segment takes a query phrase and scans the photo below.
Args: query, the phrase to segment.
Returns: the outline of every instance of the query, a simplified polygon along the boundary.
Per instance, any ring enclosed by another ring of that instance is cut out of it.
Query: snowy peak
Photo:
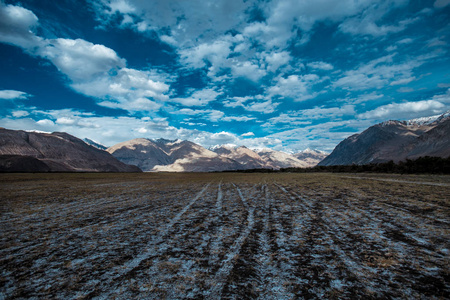
[[[90,145],[98,149],[102,150],[106,150],[108,147],[105,146],[100,143],[88,138],[84,138],[83,141],[89,145]]]
[[[298,159],[308,164],[309,168],[315,166],[319,163],[329,155],[329,153],[322,151],[308,148],[304,150],[294,154],[293,156],[294,156]]]
[[[258,153],[264,161],[275,169],[295,167],[300,168],[308,167],[308,164],[298,159],[294,156],[290,154],[283,152],[271,149],[266,148],[258,152]]]
[[[323,160],[319,165],[329,166],[330,165],[339,165],[364,164],[386,162],[392,160],[396,162],[408,159],[414,159],[423,156],[434,156],[446,158],[450,155],[450,113],[449,111],[439,116],[434,116],[423,118],[414,119],[407,121],[387,121],[370,127],[361,133],[352,136],[339,143],[330,155]]]

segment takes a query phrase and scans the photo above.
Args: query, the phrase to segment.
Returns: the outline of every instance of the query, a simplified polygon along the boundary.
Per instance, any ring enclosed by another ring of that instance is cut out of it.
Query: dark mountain
[[[450,156],[450,115],[447,113],[439,117],[438,116],[407,121],[389,121],[378,124],[371,127],[361,133],[351,136],[338,144],[331,154],[318,164],[323,166],[338,165],[364,164],[386,162],[391,160],[398,162],[407,159],[412,159],[424,156],[434,156],[446,158]]]
[[[107,152],[96,148],[87,144],[83,141],[66,133],[57,132],[51,133],[29,132],[0,128],[0,150],[1,160],[0,167],[2,171],[45,172],[49,171],[56,172],[138,172],[142,171],[138,167],[127,165],[119,161]]]
[[[108,147],[105,146],[88,138],[84,138],[83,141],[87,143],[87,144],[92,146],[98,149],[102,150],[106,150]]]

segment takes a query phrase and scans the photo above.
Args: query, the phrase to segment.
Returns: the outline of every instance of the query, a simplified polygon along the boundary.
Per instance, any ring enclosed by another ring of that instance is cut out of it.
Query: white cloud
[[[115,51],[103,45],[96,44],[80,39],[44,39],[37,36],[29,29],[37,25],[37,17],[30,11],[18,6],[8,5],[1,3],[0,8],[0,31],[0,41],[14,44],[26,50],[31,54],[38,55],[51,61],[58,69],[62,73],[67,76],[70,81],[70,86],[76,91],[85,95],[97,98],[101,105],[113,108],[120,108],[133,112],[141,110],[150,111],[158,110],[161,105],[155,102],[168,100],[169,85],[163,82],[168,80],[169,76],[153,71],[144,71],[127,68],[125,59],[119,57]],[[110,2],[118,12],[133,11],[126,7],[128,2],[121,0]],[[8,91],[3,94],[14,95],[14,91]],[[25,98],[25,94],[15,94]]]
[[[246,11],[255,4],[255,1],[249,1],[239,0],[231,1],[227,0],[205,1],[195,0],[189,1],[167,0],[162,1],[122,0],[118,1],[108,0],[103,0],[99,1],[91,1],[99,20],[102,20],[104,24],[111,24],[114,20],[116,12],[122,15],[131,15],[138,20],[135,24],[129,26],[142,32],[153,31],[158,33],[161,28],[165,29],[162,35],[167,36],[163,39],[167,42],[169,36],[172,44],[174,42],[187,47],[192,46],[192,41],[207,42],[213,40],[219,36],[232,29],[238,29],[245,21]]]
[[[13,111],[12,114],[13,117],[19,118],[24,117],[29,115],[30,114],[26,111],[20,110],[16,110],[18,111]]]
[[[233,121],[240,122],[245,122],[257,119],[253,117],[243,116],[226,116],[228,117],[224,117],[220,120],[227,122],[231,122]]]
[[[0,5],[0,41],[3,42],[21,47],[27,50],[31,50],[42,40],[34,34],[33,31],[38,25],[38,19],[33,12],[20,6],[6,5],[1,0]]]
[[[244,61],[246,62],[235,62],[232,66],[232,74],[237,77],[245,77],[251,80],[256,82],[257,81],[266,75],[266,70],[262,69],[256,64],[249,61]]]
[[[205,89],[204,89],[196,91],[189,97],[185,98],[175,98],[168,100],[171,102],[179,103],[185,106],[203,106],[207,105],[211,102],[216,100],[218,96],[222,94],[223,93],[218,92],[213,89],[209,88]]]
[[[164,101],[168,100],[167,92],[170,86],[162,82],[163,79],[158,79],[159,75],[149,71],[143,71],[126,68],[122,68],[114,75],[102,76],[87,82],[76,82],[71,85],[73,89],[86,95],[107,100],[97,104],[113,108],[120,108],[131,111],[137,111],[141,110],[150,111],[156,110],[161,106],[155,102],[155,100]]]
[[[311,99],[317,96],[317,93],[312,91],[312,87],[316,84],[320,82],[320,77],[315,74],[308,74],[304,75],[291,75],[286,78],[279,77],[276,84],[268,89],[268,93],[273,96],[274,95],[280,95],[280,96],[292,98],[296,101],[302,101],[306,100]]]
[[[240,135],[243,137],[249,137],[254,136],[256,135],[252,132],[248,132]]]
[[[288,51],[282,51],[280,52],[275,52],[267,53],[264,58],[267,64],[267,70],[270,72],[276,72],[279,68],[288,64],[292,58],[291,57]]]
[[[308,67],[314,69],[322,70],[327,71],[332,70],[334,69],[333,65],[330,64],[325,62],[319,61],[315,62],[312,62],[307,64]]]
[[[420,117],[435,115],[445,112],[449,108],[444,104],[435,100],[424,100],[422,101],[413,102],[395,103],[389,104],[381,106],[373,110],[359,115],[358,117],[361,119],[375,119],[382,120],[393,119],[397,120],[402,119],[410,119]]]
[[[276,108],[280,103],[275,103],[268,97],[261,95],[256,95],[254,96],[238,97],[234,97],[231,99],[225,100],[222,104],[226,107],[233,107],[231,108],[241,107],[248,111],[264,113],[269,114],[275,112]]]
[[[408,25],[416,21],[415,19],[408,19],[401,21],[396,25],[377,25],[375,21],[371,19],[371,15],[365,17],[361,19],[356,18],[347,20],[339,26],[340,30],[346,33],[357,35],[371,35],[377,37],[384,36],[391,33],[396,33],[405,30]]]
[[[344,72],[343,76],[333,83],[333,86],[344,89],[353,91],[373,89],[373,88],[380,89],[388,85],[393,85],[406,84],[416,79],[413,75],[413,70],[425,63],[428,59],[433,57],[433,53],[428,56],[416,57],[415,59],[405,62],[397,64],[393,64],[395,54],[391,54],[371,61],[368,63],[360,66],[356,69]]]
[[[283,113],[276,117],[271,118],[262,126],[270,128],[278,127],[278,124],[297,125],[308,125],[312,123],[312,120],[327,119],[331,119],[335,121],[344,116],[350,116],[355,114],[354,105],[344,105],[339,107],[315,107],[311,109],[306,109],[302,110]]]
[[[29,98],[31,95],[21,91],[11,90],[0,90],[0,99],[8,100],[25,99]]]
[[[124,59],[119,58],[115,51],[102,45],[96,44],[80,39],[73,40],[69,39],[57,39],[53,40],[48,40],[48,44],[44,47],[40,49],[39,54],[48,59],[63,73],[69,77],[72,81],[76,82],[80,81],[82,82],[92,80],[94,76],[98,75],[107,76],[110,70],[124,68],[126,64]]]
[[[412,76],[412,77],[403,78],[398,80],[393,81],[389,84],[392,86],[397,85],[402,85],[407,84],[417,79],[415,78],[417,77]]]
[[[412,19],[407,19],[400,21],[396,24],[386,24],[380,25],[385,14],[390,11],[395,7],[400,7],[408,3],[404,0],[377,2],[376,5],[370,5],[364,9],[361,13],[347,19],[339,25],[339,29],[343,32],[355,35],[370,35],[376,37],[381,37],[391,33],[395,33],[400,32],[406,29],[408,25],[418,21],[418,18]]]
[[[193,68],[202,68],[206,66],[206,62],[209,62],[217,68],[219,68],[225,65],[227,58],[231,52],[230,48],[232,44],[226,40],[218,40],[211,43],[202,43],[197,46],[180,50],[179,53],[181,62]]]
[[[203,119],[207,120],[211,122],[217,122],[223,118],[224,114],[224,113],[220,111],[216,110],[209,109],[203,110],[186,108],[182,108],[182,109],[177,110],[177,114],[195,116],[195,120]],[[185,121],[190,121],[191,119],[187,118],[189,119],[185,119]]]

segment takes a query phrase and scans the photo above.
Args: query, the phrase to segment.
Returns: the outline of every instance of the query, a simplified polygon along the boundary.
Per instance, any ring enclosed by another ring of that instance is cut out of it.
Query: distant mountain
[[[236,161],[241,164],[244,169],[251,169],[270,168],[274,168],[270,165],[267,165],[266,161],[257,153],[255,151],[251,150],[244,146],[238,147],[234,145],[222,145],[222,146],[211,149],[216,153],[223,157],[229,158],[230,159]]]
[[[187,172],[204,172],[213,171],[236,170],[242,169],[242,165],[233,160],[221,156],[216,153],[189,141],[175,140],[174,141],[162,139],[155,140],[143,139],[136,139],[121,143],[107,149],[107,151],[120,160],[127,163],[132,163],[138,166],[145,171]]]
[[[309,164],[301,160],[290,154],[284,152],[266,148],[257,152],[266,164],[268,166],[274,169],[287,168],[293,167],[296,168],[305,168],[309,166]]]
[[[301,161],[302,161],[308,165],[308,167],[313,167],[315,166],[329,155],[329,153],[322,151],[310,149],[303,150],[303,151],[296,153],[292,155]]]
[[[107,150],[105,149],[109,148],[95,141],[88,138],[84,138],[83,141],[87,143],[87,144],[92,146],[98,149],[103,150]]]
[[[338,165],[363,164],[385,162],[392,160],[396,162],[408,159],[412,159],[424,156],[436,156],[446,158],[450,156],[450,113],[448,112],[442,115],[426,118],[415,119],[407,121],[387,121],[370,127],[361,133],[351,136],[338,144],[331,154],[318,164],[323,166]]]
[[[50,171],[67,172],[138,172],[142,171],[138,167],[127,165],[119,161],[107,152],[98,149],[89,145],[77,138],[66,133],[57,132],[51,133],[16,131],[0,128],[0,171],[7,172],[13,171],[18,172],[46,172]]]

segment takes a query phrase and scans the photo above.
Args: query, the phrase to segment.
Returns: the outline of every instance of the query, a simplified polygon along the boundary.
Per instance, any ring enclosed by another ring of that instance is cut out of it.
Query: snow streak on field
[[[89,299],[133,298],[154,299],[269,299],[327,298],[444,298],[450,294],[449,274],[450,192],[449,178],[442,177],[435,186],[413,184],[422,178],[385,181],[325,174],[208,174],[72,175],[50,174],[43,177],[28,175],[7,175],[0,178],[1,207],[0,264],[0,299],[32,298]]]

